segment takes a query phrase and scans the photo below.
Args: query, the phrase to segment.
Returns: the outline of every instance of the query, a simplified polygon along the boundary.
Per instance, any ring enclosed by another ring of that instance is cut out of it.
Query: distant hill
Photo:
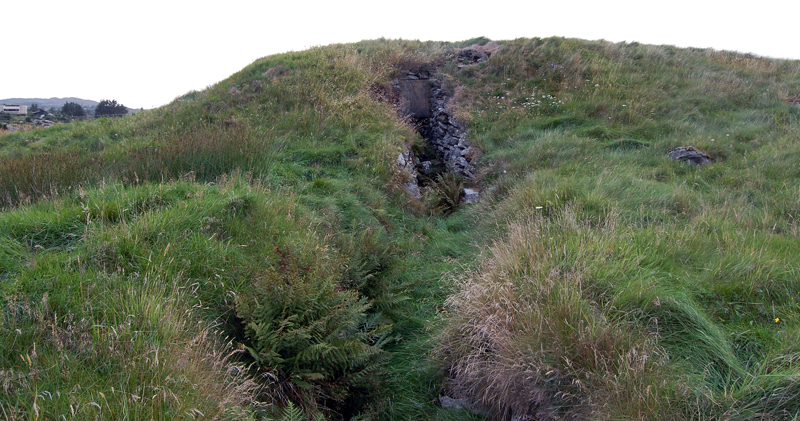
[[[46,110],[52,107],[59,109],[67,102],[74,102],[91,111],[100,103],[98,101],[88,100],[74,97],[62,98],[53,97],[48,99],[42,98],[14,98],[0,99],[0,104],[15,105],[29,105],[36,103],[41,108]],[[134,114],[142,110],[141,108],[133,108],[127,107],[129,114]]]
[[[51,107],[60,108],[67,102],[73,102],[87,108],[95,108],[99,102],[91,100],[87,100],[73,97],[63,98],[58,98],[54,97],[49,99],[41,98],[16,98],[0,99],[0,104],[27,105],[29,106],[35,102],[39,107],[46,109]]]

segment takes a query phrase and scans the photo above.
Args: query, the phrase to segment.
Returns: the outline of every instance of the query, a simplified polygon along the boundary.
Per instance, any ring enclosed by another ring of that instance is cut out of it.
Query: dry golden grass
[[[666,355],[657,345],[654,337],[639,331],[615,315],[615,309],[594,300],[587,284],[587,269],[580,264],[564,267],[561,263],[567,248],[553,242],[549,223],[571,233],[572,239],[588,246],[578,245],[578,261],[592,261],[601,252],[592,244],[616,229],[617,216],[611,213],[599,227],[592,227],[578,220],[568,207],[553,222],[540,217],[510,224],[507,241],[495,243],[480,266],[458,281],[460,291],[447,301],[455,330],[446,332],[440,352],[449,363],[449,393],[472,399],[498,419],[508,420],[512,417],[529,417],[535,419],[681,419],[685,415],[671,405],[672,400],[684,393],[678,378],[671,376]]]

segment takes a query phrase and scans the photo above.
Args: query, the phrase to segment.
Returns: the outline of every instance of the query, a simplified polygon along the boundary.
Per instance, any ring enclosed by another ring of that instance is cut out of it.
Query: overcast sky
[[[771,57],[800,59],[800,0],[722,1],[692,0],[651,1],[641,0],[588,1],[584,0],[512,1],[366,1],[239,0],[197,1],[147,0],[123,2],[103,0],[39,0],[35,2],[4,0],[0,10],[0,24],[4,40],[0,55],[0,98],[75,97],[94,100],[113,99],[132,108],[158,107],[191,90],[200,90],[224,79],[260,57],[317,46],[383,37],[426,40],[457,41],[483,36],[496,40],[556,36],[698,47],[745,52]]]

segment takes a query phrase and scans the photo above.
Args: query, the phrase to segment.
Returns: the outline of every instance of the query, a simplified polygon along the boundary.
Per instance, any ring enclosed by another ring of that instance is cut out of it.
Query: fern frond
[[[280,421],[304,421],[304,416],[302,410],[294,405],[290,400],[286,407],[285,407]]]

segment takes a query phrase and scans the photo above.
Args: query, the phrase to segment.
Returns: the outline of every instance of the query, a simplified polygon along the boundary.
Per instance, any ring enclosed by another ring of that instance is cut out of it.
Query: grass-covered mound
[[[798,253],[798,167],[800,108],[787,104],[789,94],[800,90],[799,64],[717,52],[553,39],[510,42],[484,65],[456,75],[463,85],[484,91],[465,90],[472,103],[473,137],[486,152],[488,194],[484,199],[485,228],[499,224],[505,231],[478,267],[461,276],[461,290],[449,300],[451,314],[441,350],[450,365],[452,391],[474,399],[498,417],[511,414],[543,418],[790,419],[800,413],[796,358],[800,284]],[[692,145],[711,154],[717,161],[700,169],[665,157],[678,145]]]
[[[485,62],[459,62],[459,50],[485,38],[457,44],[378,40],[267,57],[203,92],[192,92],[159,109],[119,119],[104,119],[0,136],[0,304],[0,406],[6,419],[247,419],[315,417],[334,419],[472,419],[475,414],[438,407],[438,394],[462,398],[495,419],[693,419],[791,419],[798,411],[798,245],[800,108],[790,104],[800,92],[800,63],[723,52],[552,38],[502,42]],[[427,186],[420,201],[403,193],[408,177],[396,165],[398,154],[423,142],[390,101],[393,79],[410,70],[432,72],[453,99],[449,112],[467,127],[470,142],[481,151],[476,179],[465,182],[482,190],[481,204],[457,208],[447,184]],[[665,157],[674,147],[691,145],[716,158],[710,166],[694,167]]]

